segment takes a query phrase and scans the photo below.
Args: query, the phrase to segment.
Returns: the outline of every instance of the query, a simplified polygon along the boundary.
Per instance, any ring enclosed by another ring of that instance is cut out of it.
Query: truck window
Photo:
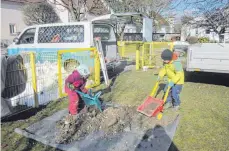
[[[33,44],[34,42],[34,40],[36,28],[32,28],[27,30],[22,34],[22,35],[19,40],[19,44]]]
[[[94,25],[93,32],[93,37],[95,38],[96,37],[100,37],[102,41],[103,40],[109,40],[110,38],[110,27],[105,25]]]
[[[39,27],[38,34],[38,43],[80,43],[84,42],[84,26],[82,25],[70,25],[66,26],[57,26],[43,27]]]

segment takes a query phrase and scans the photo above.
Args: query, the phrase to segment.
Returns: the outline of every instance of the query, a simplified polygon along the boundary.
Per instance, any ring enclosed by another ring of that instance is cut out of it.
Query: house
[[[186,41],[187,37],[195,37],[199,38],[204,37],[208,38],[211,42],[229,42],[229,27],[227,27],[225,28],[225,32],[221,34],[220,35],[215,32],[214,31],[213,29],[205,27],[198,27],[194,25],[185,25],[182,27],[181,34],[181,41]]]
[[[12,41],[14,37],[16,37],[26,26],[23,20],[22,6],[26,4],[26,3],[37,2],[41,2],[41,0],[1,0],[1,41],[5,41],[7,44],[7,41]]]

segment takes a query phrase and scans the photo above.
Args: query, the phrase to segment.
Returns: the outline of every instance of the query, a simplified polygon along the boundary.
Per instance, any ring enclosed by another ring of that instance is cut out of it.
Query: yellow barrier
[[[136,50],[136,70],[139,70],[140,68],[140,51],[138,50]]]
[[[160,57],[161,52],[165,49],[170,49],[172,52],[174,47],[173,42],[151,42],[133,41],[119,41],[118,44],[118,48],[120,56],[124,59],[133,60],[136,62],[136,70],[138,70],[144,66],[147,66],[148,68],[161,67],[162,65],[162,61]]]
[[[37,84],[37,76],[36,72],[35,57],[35,53],[31,52],[29,53],[30,55],[30,63],[32,74],[32,85],[34,93],[34,107],[37,107],[35,108],[39,107],[38,97]]]
[[[93,64],[91,59],[95,60],[93,62],[94,67],[91,67],[93,71],[92,70],[93,75],[91,76],[93,83],[94,84],[87,85],[87,89],[88,88],[94,87],[100,85],[100,62],[98,53],[95,47],[91,48],[79,48],[75,49],[63,50],[58,51],[58,86],[59,96],[62,97],[66,96],[67,95],[63,92],[64,84],[63,80],[65,80],[65,78],[71,73],[67,73],[66,77],[63,77],[63,66],[64,55],[68,55],[67,58],[77,59],[79,59],[79,63]],[[81,54],[84,53],[83,55]],[[75,58],[74,57],[75,55]]]
[[[135,60],[136,54],[136,50],[141,50],[143,45],[143,42],[141,41],[119,41],[117,42],[118,46],[118,50],[120,55],[123,59],[134,60]]]

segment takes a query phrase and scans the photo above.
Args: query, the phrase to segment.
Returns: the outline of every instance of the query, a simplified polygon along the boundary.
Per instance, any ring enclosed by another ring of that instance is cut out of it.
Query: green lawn
[[[184,86],[181,96],[181,100],[182,102],[180,111],[181,119],[173,142],[179,150],[186,151],[200,150],[213,151],[220,150],[224,151],[229,150],[229,88],[224,86],[208,84],[204,84],[187,82]],[[104,94],[101,98],[105,101],[113,101],[121,104],[136,105],[141,104],[146,96],[151,92],[152,88],[156,81],[156,77],[153,70],[147,71],[149,72],[135,71],[127,72],[120,75],[115,81],[112,91]],[[67,107],[67,100],[65,99],[61,101],[54,101],[36,115],[25,121],[19,121],[4,123],[2,123],[1,138],[2,136],[2,144],[8,144],[9,146],[2,150],[32,150],[36,151],[49,150],[54,150],[54,149],[27,139],[13,132],[14,128],[18,127],[20,128],[24,128],[37,121],[52,114],[61,109]],[[96,89],[104,88],[101,86]],[[169,112],[164,114],[170,114]]]

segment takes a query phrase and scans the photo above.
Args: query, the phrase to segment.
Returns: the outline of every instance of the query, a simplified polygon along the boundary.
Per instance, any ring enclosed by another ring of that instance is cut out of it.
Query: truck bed
[[[187,58],[187,66],[186,70],[189,71],[201,71],[206,72],[225,73],[229,73],[229,44],[208,43],[207,43],[203,43],[205,44],[199,44],[191,45],[189,48]]]

